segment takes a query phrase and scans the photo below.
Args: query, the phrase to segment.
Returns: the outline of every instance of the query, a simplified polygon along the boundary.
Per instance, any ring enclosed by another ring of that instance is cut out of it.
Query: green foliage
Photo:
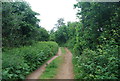
[[[120,59],[118,53],[119,40],[120,34],[119,36],[120,28],[120,3],[99,3],[91,2],[93,3],[85,2],[79,2],[73,6],[78,9],[77,17],[80,19],[80,22],[68,22],[66,26],[62,17],[58,20],[55,29],[56,27],[57,31],[51,30],[50,35],[50,38],[49,36],[48,32],[43,28],[39,27],[38,22],[41,21],[36,18],[36,15],[40,15],[39,14],[31,10],[31,7],[25,2],[17,2],[11,3],[13,2],[6,3],[8,2],[3,2],[2,5],[3,5],[2,14],[3,15],[2,22],[3,31],[2,29],[3,41],[3,47],[9,47],[7,48],[14,47],[25,46],[25,47],[18,48],[14,48],[10,50],[4,49],[3,56],[3,78],[8,79],[12,78],[14,79],[18,79],[18,78],[22,79],[27,75],[34,70],[46,60],[57,52],[58,48],[57,44],[53,42],[42,42],[35,44],[34,43],[34,42],[41,41],[48,41],[49,37],[51,41],[55,41],[60,45],[66,46],[74,50],[74,55],[73,60],[75,72],[75,78],[78,79],[116,79],[120,78],[118,72],[118,66],[120,63]],[[33,45],[27,47],[25,45]]]
[[[66,51],[64,47],[61,47],[62,54],[66,54]]]
[[[54,79],[56,75],[58,72],[58,70],[63,61],[63,56],[60,56],[58,57],[51,62],[46,68],[46,69],[40,77],[40,79]],[[59,48],[61,49],[62,53],[63,54],[67,53],[66,52],[64,48],[63,47]]]
[[[66,26],[63,26],[59,28],[55,33],[55,38],[56,42],[62,45],[62,44],[66,43],[66,42],[68,38]]]
[[[75,35],[76,29],[75,29],[78,23],[76,22],[68,22],[67,25],[63,25],[59,27],[56,31],[52,30],[51,31],[50,36],[50,40],[56,41],[59,45],[64,46],[62,45],[66,46],[69,44],[67,42],[71,42],[68,40],[74,39],[72,40],[74,41],[70,41],[73,42],[74,42],[75,38]],[[65,43],[66,43],[66,44],[65,45]],[[74,44],[75,43],[73,43],[73,44]],[[72,46],[71,45],[71,47],[72,47]]]
[[[48,31],[45,30],[47,29],[45,29],[41,27],[41,28],[38,29],[38,33],[37,36],[38,34],[37,39],[39,41],[48,41],[49,40],[49,36]]]
[[[51,62],[46,68],[46,69],[40,77],[40,79],[54,79],[54,78],[56,75],[58,71],[58,67],[60,66],[62,58],[60,57],[62,56],[58,57]]]
[[[99,48],[95,49],[97,50],[95,51],[88,49],[84,49],[82,55],[78,56],[74,56],[73,60],[75,61],[73,62],[77,64],[74,64],[75,72],[76,73],[75,78],[90,79],[117,79],[119,76],[118,77],[119,73],[118,65],[120,61],[117,54],[118,52],[118,46],[115,46],[112,48],[107,45],[105,45],[103,46],[105,47],[101,46],[102,47],[101,49]],[[112,50],[114,51],[109,51]],[[79,70],[81,71],[78,71]]]
[[[2,5],[2,9],[3,7],[2,12],[2,35],[3,47],[17,47],[21,46],[30,45],[34,43],[34,42],[39,40],[40,41],[45,41],[49,39],[49,37],[48,32],[44,29],[40,27],[39,26],[38,24],[40,20],[36,18],[38,17],[35,16],[39,15],[39,14],[33,11],[27,2],[23,1],[25,2],[3,2]]]
[[[55,24],[57,29],[60,27],[65,25],[64,20],[64,18],[60,18],[57,20],[57,24]]]
[[[118,32],[120,27],[118,18],[120,18],[120,16],[118,15],[120,11],[120,6],[117,5],[120,3],[83,3],[79,2],[74,6],[78,8],[78,9],[81,8],[81,11],[78,10],[77,16],[81,19],[82,25],[77,26],[76,31],[76,42],[74,46],[74,50],[75,54],[73,59],[74,63],[75,73],[75,78],[80,79],[118,79],[119,77],[119,73],[118,66],[120,62],[120,60],[118,56],[118,46],[119,42],[118,38],[119,36]]]
[[[3,52],[3,60],[2,64],[3,62],[2,66],[3,64],[2,70],[3,68],[2,73],[2,78],[7,80],[8,79],[24,79],[26,76],[27,75],[31,72],[38,68],[41,65],[52,56],[56,54],[58,50],[58,46],[57,43],[53,42],[39,42],[31,46],[25,46],[20,48],[16,48]]]
[[[67,25],[61,26],[59,27],[57,31],[54,32],[55,37],[54,37],[56,42],[57,42],[61,45],[69,47],[71,49],[73,49],[74,53],[73,61],[74,65],[75,73],[75,78],[78,79],[118,79],[119,77],[118,71],[118,66],[120,63],[120,59],[118,55],[118,51],[119,39],[120,36],[118,32],[120,32],[120,7],[119,2],[117,3],[99,3],[91,2],[93,3],[85,2],[79,2],[73,6],[78,9],[77,17],[80,19],[80,22],[73,22],[75,23],[68,22]]]

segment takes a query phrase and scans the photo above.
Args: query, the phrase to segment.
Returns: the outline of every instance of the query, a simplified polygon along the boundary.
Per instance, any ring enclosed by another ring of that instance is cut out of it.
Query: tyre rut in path
[[[44,64],[39,68],[33,72],[29,75],[27,77],[25,81],[32,79],[34,79],[34,80],[35,81],[35,79],[38,79],[40,78],[38,77],[42,75],[41,74],[45,71],[45,66],[46,68],[47,64],[51,63],[54,59],[61,55],[61,49],[59,47],[58,53]]]
[[[74,79],[73,69],[72,58],[72,53],[66,48],[65,47],[66,53],[64,56],[63,60],[64,60],[62,65],[60,66],[59,71],[55,78],[56,79]]]

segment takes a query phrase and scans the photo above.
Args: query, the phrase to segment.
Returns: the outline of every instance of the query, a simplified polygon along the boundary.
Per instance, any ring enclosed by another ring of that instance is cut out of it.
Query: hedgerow
[[[118,5],[119,3],[86,3],[77,2],[79,3],[75,4],[75,7],[80,8],[81,8],[81,12],[78,10],[77,16],[82,16],[81,19],[81,23],[80,21],[81,26],[78,26],[76,29],[76,43],[74,46],[74,50],[75,54],[73,59],[74,63],[75,73],[75,78],[80,79],[119,79],[119,68],[118,68],[120,61],[118,50],[119,44],[119,39],[120,35],[118,34],[120,26],[120,21],[118,20],[120,17],[120,6]]]
[[[2,70],[3,68],[2,73],[2,77],[4,80],[11,79],[13,80],[14,78],[14,80],[19,79],[23,79],[29,74],[36,69],[41,65],[47,60],[54,55],[55,55],[58,50],[58,44],[54,42],[39,42],[31,46],[27,46],[19,48],[14,48],[11,50],[10,50],[3,52],[3,60],[2,64],[3,62],[2,66],[3,64]]]
[[[112,47],[108,45],[104,45],[104,46],[105,47],[101,46],[103,48],[99,49],[101,48],[97,48],[97,50],[85,49],[84,50],[82,53],[82,55],[74,55],[73,60],[74,65],[75,77],[77,79],[81,79],[79,78],[86,79],[118,79],[119,75],[119,71],[118,66],[120,61],[118,55],[118,46],[116,45]],[[112,50],[114,51],[111,51]]]

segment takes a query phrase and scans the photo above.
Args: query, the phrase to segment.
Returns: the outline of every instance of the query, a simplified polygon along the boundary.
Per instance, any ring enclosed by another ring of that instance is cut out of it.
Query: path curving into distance
[[[66,48],[65,47],[66,53],[64,56],[64,59],[62,60],[64,60],[62,64],[59,69],[59,71],[55,78],[56,79],[74,79],[73,69],[72,58],[72,53]]]
[[[27,81],[31,79],[35,79],[33,80],[35,81],[36,78],[36,80],[39,79],[39,75],[40,77],[41,75],[45,70],[45,67],[49,64],[56,58],[62,54],[60,53],[62,53],[60,48],[59,47],[58,53],[49,60],[39,68],[33,72],[29,75],[27,77],[25,81]]]
[[[46,66],[52,62],[53,60],[59,56],[63,55],[63,62],[58,69],[58,72],[54,79],[74,79],[73,67],[72,60],[72,53],[66,48],[65,47],[66,54],[62,54],[61,49],[62,48],[59,48],[58,53],[44,64],[39,68],[33,72],[29,75],[27,77],[25,81],[27,81],[32,80],[37,81],[42,74],[45,70]]]

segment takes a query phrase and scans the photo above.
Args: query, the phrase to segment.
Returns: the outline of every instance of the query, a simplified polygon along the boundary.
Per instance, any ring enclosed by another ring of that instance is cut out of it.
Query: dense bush
[[[74,60],[75,72],[75,78],[80,79],[116,79],[120,78],[119,75],[119,70],[118,66],[120,62],[119,54],[118,53],[119,39],[120,35],[118,33],[120,30],[120,19],[119,21],[120,15],[120,8],[119,3],[91,3],[87,2],[83,3],[79,2],[74,6],[77,7],[77,8],[82,10],[78,10],[77,17],[78,15],[81,20],[81,26],[78,26],[76,29],[76,45],[75,43],[74,48],[75,54],[73,60]]]
[[[26,76],[27,75],[31,72],[36,69],[41,65],[48,59],[52,56],[55,55],[58,50],[58,44],[54,42],[39,42],[31,46],[27,46],[19,48],[14,48],[14,49],[3,52],[3,65],[2,70],[3,68],[2,75],[3,79],[24,79]]]
[[[96,51],[94,51],[90,49],[84,49],[81,55],[77,56],[79,55],[74,55],[73,61],[74,65],[74,67],[75,69],[74,68],[76,75],[75,73],[75,78],[80,79],[80,78],[85,79],[117,79],[119,76],[119,71],[118,66],[120,62],[118,55],[118,47],[117,45],[112,47],[113,46],[105,45],[103,46],[105,47],[101,46],[103,48],[97,48]],[[111,51],[112,50],[114,51]]]

